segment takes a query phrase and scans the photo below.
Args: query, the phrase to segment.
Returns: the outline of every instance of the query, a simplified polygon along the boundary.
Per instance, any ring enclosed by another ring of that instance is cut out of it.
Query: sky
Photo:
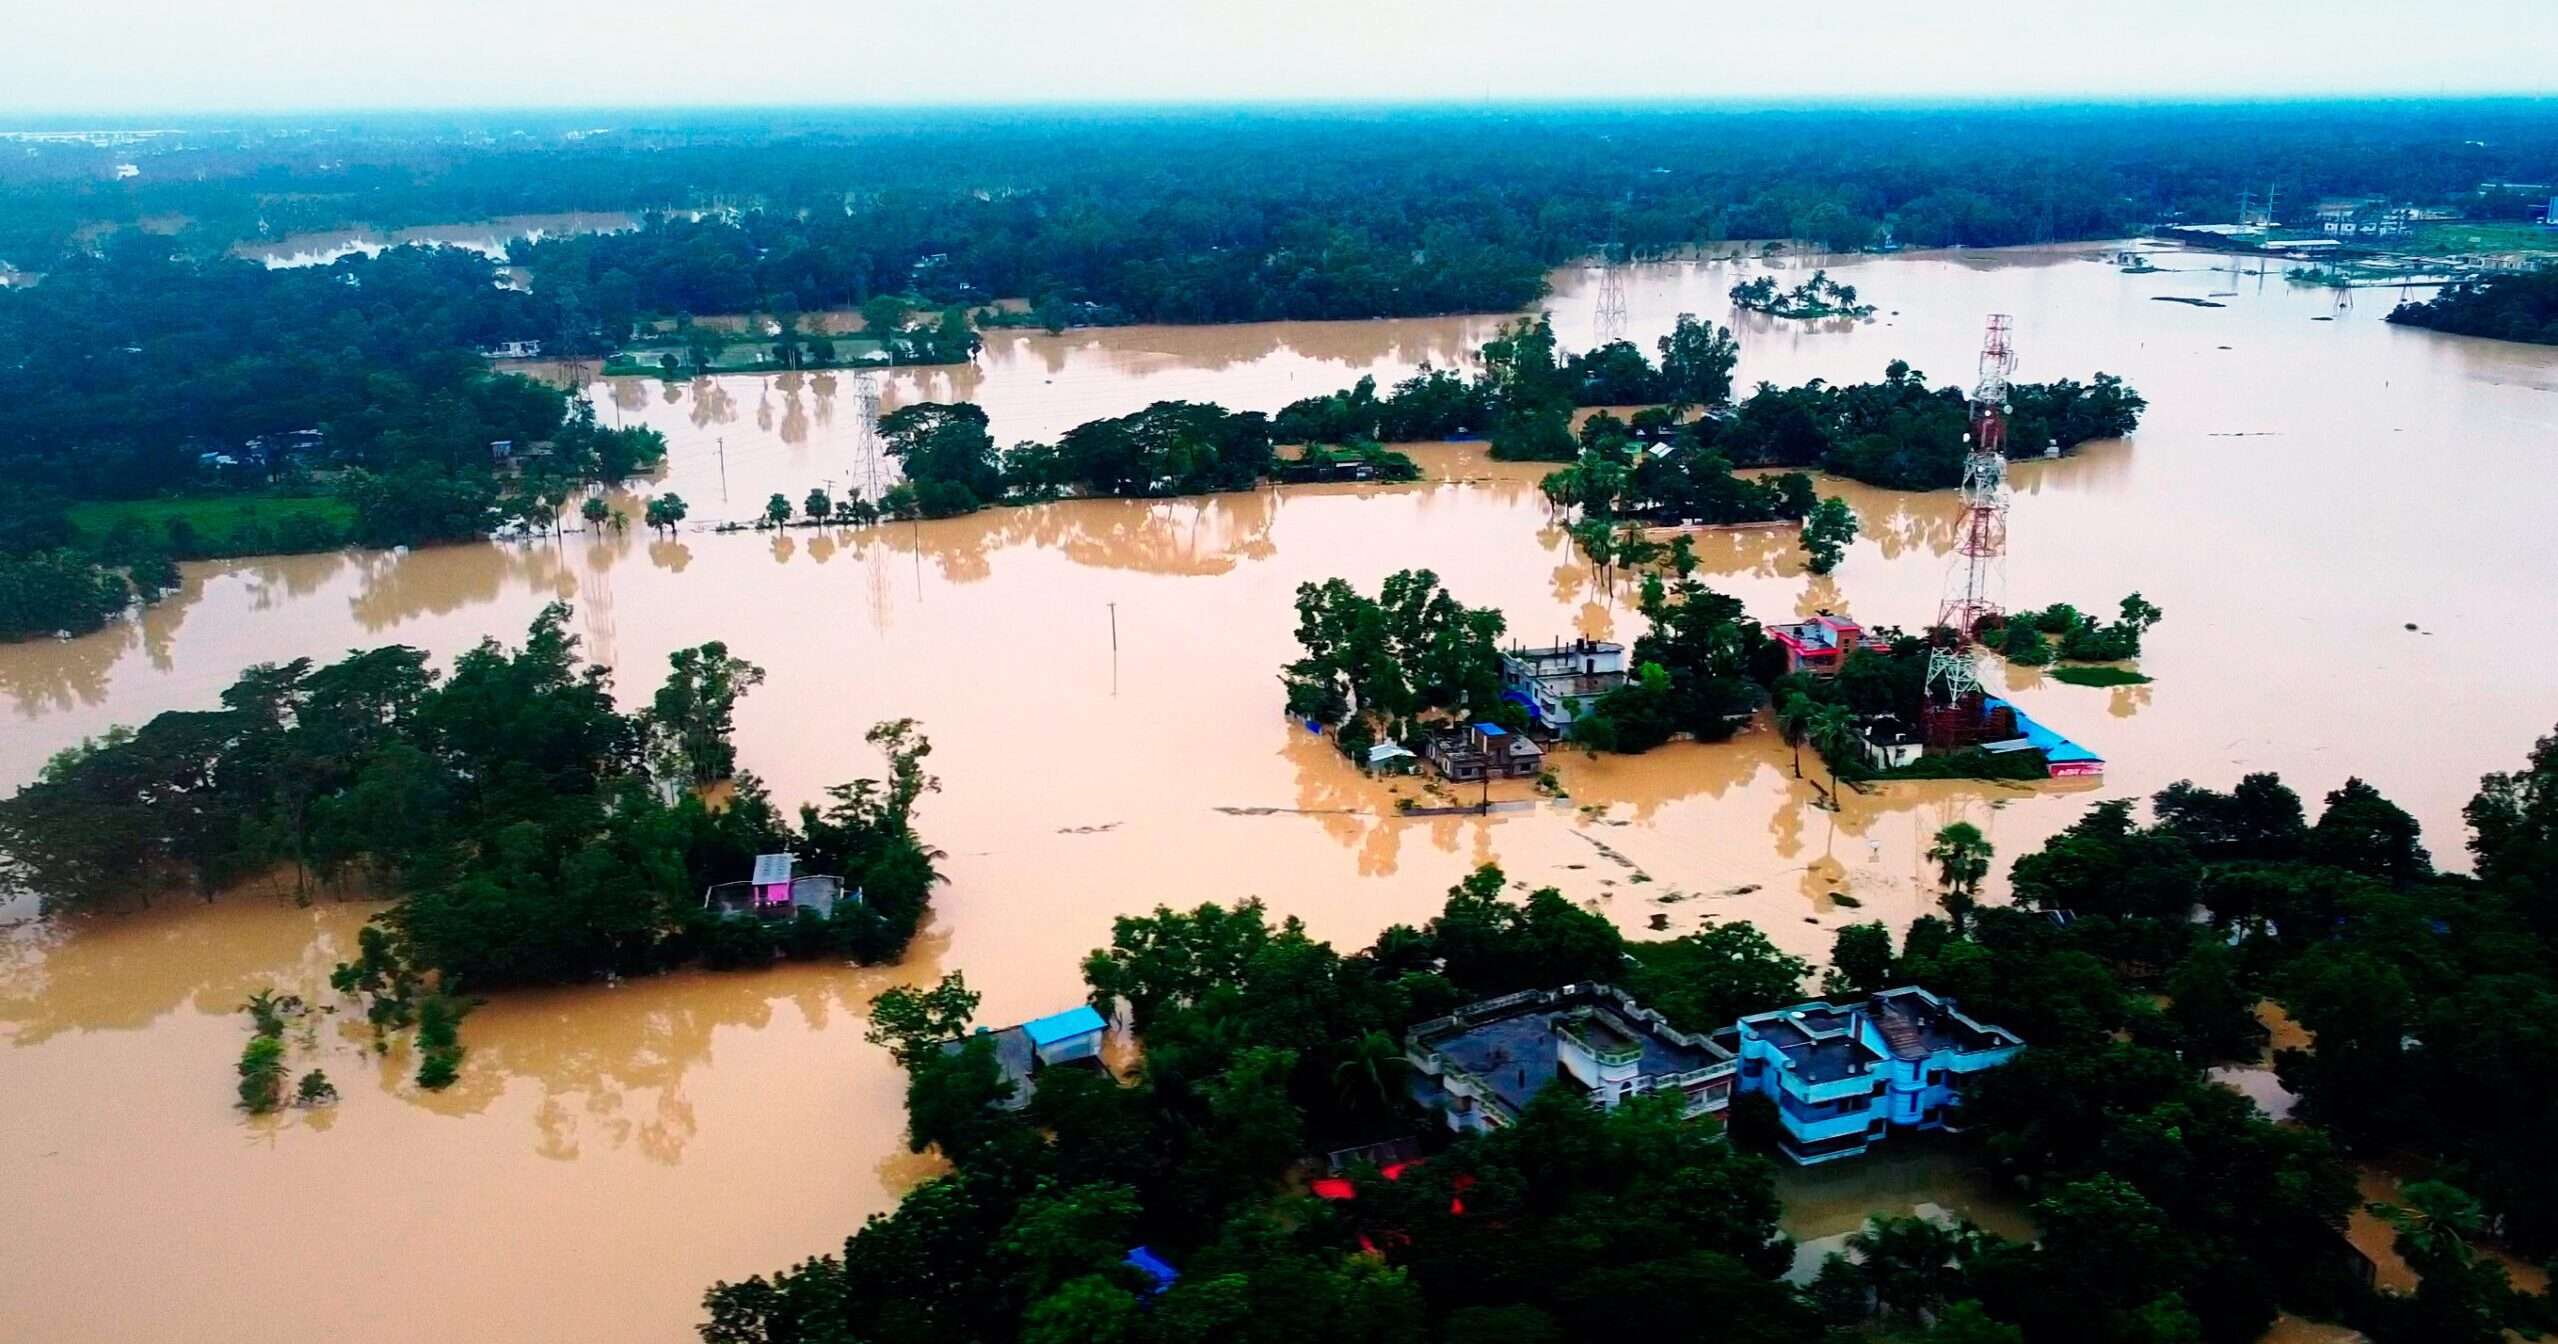
[[[1164,102],[1982,98],[2190,98],[2558,92],[2558,0],[2387,0],[2030,0],[1967,5],[1857,0],[1785,5],[1749,0],[1596,0],[1590,3],[1368,0],[682,0],[371,0],[107,0],[103,5],[31,0],[12,15],[0,54],[0,110],[46,116],[400,108]]]

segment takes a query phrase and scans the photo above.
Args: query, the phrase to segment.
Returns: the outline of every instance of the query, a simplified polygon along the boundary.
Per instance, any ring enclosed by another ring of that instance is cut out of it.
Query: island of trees
[[[787,954],[888,962],[901,954],[927,910],[938,854],[914,830],[914,804],[938,784],[922,767],[931,747],[911,720],[880,724],[867,739],[887,760],[886,777],[854,779],[787,817],[752,773],[739,771],[729,737],[734,706],[763,674],[716,642],[674,653],[667,679],[644,710],[616,710],[608,669],[581,662],[563,605],[537,617],[520,648],[484,641],[440,675],[420,649],[387,645],[321,667],[304,660],[250,668],[210,710],[170,712],[59,754],[34,782],[0,804],[0,858],[11,886],[39,893],[50,908],[110,908],[172,889],[213,895],[244,878],[284,868],[303,886],[392,896],[337,979],[385,1030],[458,1019],[463,993],[643,974],[686,963],[753,967]],[[707,887],[745,878],[756,855],[786,851],[859,894],[823,916],[801,907],[787,920],[729,919],[703,906]],[[725,783],[725,801],[705,803],[702,786]]]
[[[2504,275],[2451,285],[2430,300],[2400,304],[2387,316],[2389,322],[2466,335],[2544,344],[2558,344],[2558,268],[2546,267],[2535,271]]]
[[[1840,317],[1855,318],[1870,316],[1875,310],[1873,305],[1860,302],[1856,288],[1833,280],[1826,270],[1816,270],[1808,281],[1782,290],[1775,278],[1763,276],[1735,284],[1729,291],[1729,299],[1741,309],[1783,318],[1812,319]]]
[[[1363,764],[1369,746],[1396,740],[1418,754],[1432,729],[1478,719],[1518,732],[1528,727],[1524,707],[1502,695],[1499,643],[1507,622],[1497,609],[1469,607],[1442,589],[1434,572],[1421,570],[1391,574],[1372,599],[1341,579],[1299,585],[1296,602],[1301,656],[1280,673],[1289,715],[1331,729],[1339,749]],[[1683,539],[1661,549],[1668,571],[1644,574],[1637,601],[1649,627],[1631,650],[1637,674],[1576,719],[1571,739],[1595,750],[1641,752],[1683,735],[1701,741],[1723,741],[1746,724],[1762,695],[1750,672],[1765,645],[1758,624],[1747,619],[1738,600],[1713,591],[1696,578],[1693,548]]]
[[[1922,983],[2029,1042],[2017,1061],[1984,1077],[1964,1110],[1960,1151],[2030,1207],[2031,1241],[1919,1218],[1878,1217],[1795,1287],[1758,1098],[1734,1105],[1728,1133],[1653,1096],[1601,1112],[1557,1084],[1508,1129],[1454,1138],[1409,1100],[1403,1032],[1464,1002],[1570,982],[1615,982],[1690,1031],[1797,1000],[1811,968],[1739,921],[1664,942],[1627,942],[1606,918],[1484,868],[1452,890],[1437,917],[1344,955],[1252,902],[1123,917],[1082,968],[1095,1007],[1125,1014],[1145,1053],[1126,1075],[1050,1068],[1020,1111],[985,1039],[964,1035],[977,999],[961,978],[882,996],[872,1032],[908,1070],[909,1143],[953,1164],[824,1256],[707,1292],[701,1334],[709,1344],[965,1339],[1076,1342],[1545,1340],[1694,1334],[1778,1344],[1890,1339],[1921,1344],[2235,1344],[2260,1337],[2283,1311],[2347,1323],[2381,1344],[2481,1344],[2554,1324],[2547,1299],[2518,1292],[2483,1237],[2532,1256],[2558,1247],[2542,1132],[2558,1101],[2534,1025],[2558,1014],[2558,737],[2518,773],[2489,776],[2469,810],[2476,877],[2435,872],[2411,818],[2359,780],[2333,790],[2315,821],[2277,777],[2250,775],[2227,793],[2183,782],[2156,795],[2149,824],[2113,801],[2013,865],[2011,906],[1976,899],[1994,856],[1972,827],[1947,826],[1936,849],[1944,915],[1841,927],[1819,989],[1833,996]],[[2392,1153],[2423,1162],[2430,1175],[2380,1207],[2419,1283],[2409,1292],[2375,1291],[2342,1234],[2358,1199],[2351,1161]],[[2261,1057],[2265,999],[2286,1007],[2314,1039],[2275,1061],[2298,1110],[2278,1124],[2205,1070]],[[1426,1152],[1394,1177],[1353,1161],[1350,1200],[1298,1194],[1323,1153],[1409,1136]],[[1168,1282],[1130,1264],[1139,1246],[1176,1271]],[[2442,1098],[2488,1094],[2497,1105],[2445,1108]]]

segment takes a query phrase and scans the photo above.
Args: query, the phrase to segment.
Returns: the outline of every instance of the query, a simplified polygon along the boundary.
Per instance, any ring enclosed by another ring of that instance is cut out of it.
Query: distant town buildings
[[[1559,734],[1568,730],[1573,722],[1602,696],[1625,685],[1628,678],[1627,650],[1623,644],[1581,638],[1549,646],[1513,649],[1500,654],[1505,696],[1526,707],[1536,727]]]
[[[1438,1111],[1452,1131],[1478,1132],[1514,1124],[1537,1094],[1559,1084],[1606,1111],[1644,1093],[1676,1092],[1688,1117],[1726,1110],[1735,1095],[1765,1095],[1776,1105],[1781,1151],[1806,1166],[1856,1155],[1894,1130],[1951,1130],[1968,1080],[2013,1058],[2023,1045],[2010,1031],[1976,1022],[1925,989],[1900,986],[1845,1005],[1818,1000],[1748,1017],[1707,1035],[1683,1032],[1612,985],[1582,984],[1485,1000],[1412,1028],[1405,1040],[1415,1100]]]

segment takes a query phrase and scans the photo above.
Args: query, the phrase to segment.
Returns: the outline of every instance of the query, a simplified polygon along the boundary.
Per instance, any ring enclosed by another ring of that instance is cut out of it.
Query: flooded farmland
[[[2109,759],[2101,788],[1911,783],[1848,796],[1831,812],[1770,731],[1628,759],[1557,754],[1567,797],[1474,816],[1412,817],[1276,709],[1298,582],[1432,566],[1463,601],[1501,606],[1519,638],[1637,634],[1641,619],[1571,554],[1524,468],[1488,462],[1475,444],[1423,448],[1424,484],[1318,487],[1171,501],[1080,501],[865,531],[605,536],[187,566],[184,589],[137,619],[80,640],[0,647],[0,788],[26,782],[49,754],[112,725],[207,702],[247,664],[399,641],[448,656],[566,599],[588,652],[644,697],[673,649],[718,637],[771,674],[738,711],[739,756],[788,804],[877,767],[860,737],[879,718],[918,717],[944,786],[920,816],[951,880],[906,965],[870,970],[810,967],[504,996],[470,1018],[462,1083],[424,1095],[327,1021],[314,1044],[346,1096],[334,1111],[252,1122],[227,1106],[244,994],[274,984],[314,995],[371,907],[253,890],[130,916],[15,928],[0,955],[0,1097],[16,1120],[0,1169],[0,1286],[12,1332],[39,1339],[252,1338],[295,1316],[365,1339],[685,1339],[703,1286],[823,1251],[931,1169],[902,1146],[899,1079],[859,1032],[863,1004],[884,985],[965,969],[996,1024],[1065,1006],[1078,992],[1075,963],[1122,911],[1256,895],[1345,946],[1432,911],[1447,885],[1484,860],[1593,904],[1634,933],[1747,917],[1791,951],[1817,956],[1843,921],[1905,922],[1929,907],[1926,836],[1971,819],[2012,859],[2103,798],[2275,769],[2311,798],[2358,772],[2420,817],[2440,861],[2460,863],[2459,809],[2482,771],[2509,767],[2558,716],[2558,633],[2534,617],[2554,573],[2539,531],[2552,503],[2558,353],[2384,327],[2377,295],[2340,314],[2332,297],[2170,253],[2158,274],[2122,275],[2094,248],[1846,260],[1833,267],[1882,309],[1868,324],[1741,323],[1743,380],[1869,379],[1898,356],[1944,381],[1968,381],[1983,313],[2015,313],[2023,379],[2122,373],[2153,402],[2138,439],[2019,467],[2005,588],[2012,603],[2108,607],[2135,588],[2166,611],[2135,688],[2071,688],[2021,668],[1990,674],[2037,715]],[[884,405],[962,396],[984,404],[1004,444],[1171,398],[1266,409],[1373,374],[1466,363],[1496,317],[991,335],[977,366],[882,375]],[[849,374],[600,385],[604,413],[666,430],[674,452],[664,480],[703,519],[755,514],[768,494],[855,480],[859,416]],[[1926,620],[1944,581],[1955,501],[1835,483],[1866,523],[1838,574],[1812,579],[1784,530],[1714,533],[1704,576],[1769,619],[1829,608],[1883,624]],[[1724,290],[1758,263],[1640,267],[1627,285],[1631,334],[1648,343],[1682,310],[1728,319]],[[1551,303],[1565,345],[1590,343],[1592,277],[1564,272]],[[1964,1208],[1968,1194],[1892,1191],[1892,1208]],[[137,1250],[161,1267],[152,1293],[117,1290]],[[1823,1202],[1802,1234],[1839,1235],[1854,1219]],[[2236,290],[2219,310],[2150,301]]]
[[[638,217],[616,210],[503,216],[469,223],[420,225],[384,231],[367,228],[291,233],[266,241],[241,242],[232,253],[274,268],[327,265],[352,254],[373,255],[390,248],[411,245],[453,246],[503,260],[510,244],[518,240],[620,231],[637,227]]]

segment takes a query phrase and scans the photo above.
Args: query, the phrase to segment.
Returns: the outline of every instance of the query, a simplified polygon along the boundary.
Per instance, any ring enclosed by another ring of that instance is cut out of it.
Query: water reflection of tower
[[[2015,366],[2009,315],[1990,316],[1979,361],[1979,378],[1971,398],[1971,429],[1960,491],[1962,516],[1958,524],[1955,562],[1932,634],[1922,727],[1930,744],[1942,748],[1982,741],[1988,727],[1975,658],[1975,638],[1981,626],[2001,615],[1994,588],[2005,552],[2009,493],[2004,449],[2009,378]]]
[[[1594,315],[1593,349],[1627,338],[1628,316],[1625,285],[1626,251],[1622,245],[1611,244],[1602,248],[1600,256],[1600,277]]]

